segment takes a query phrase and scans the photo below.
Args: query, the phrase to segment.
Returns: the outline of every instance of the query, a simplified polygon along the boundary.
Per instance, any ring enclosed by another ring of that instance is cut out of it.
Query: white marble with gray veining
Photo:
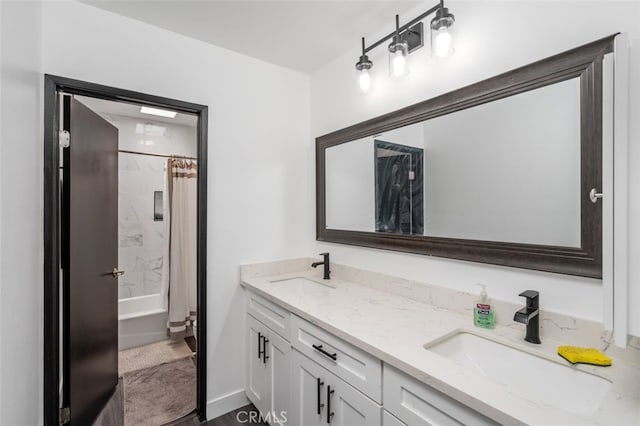
[[[154,191],[165,191],[165,158],[123,153],[119,154],[119,268],[126,273],[119,278],[119,299],[160,293],[162,287],[163,277],[163,269],[167,250],[166,221],[154,221]]]
[[[640,425],[640,345],[635,337],[625,351],[608,345],[608,336],[598,324],[549,312],[542,312],[541,346],[523,342],[524,326],[509,321],[518,305],[493,300],[498,320],[495,330],[482,330],[472,326],[471,305],[476,296],[428,284],[418,283],[335,264],[332,268],[331,288],[306,292],[288,286],[286,282],[270,282],[288,278],[303,277],[321,282],[321,271],[308,268],[313,259],[302,258],[241,266],[241,280],[244,287],[283,307],[444,393],[503,424],[567,425],[571,424]],[[543,405],[521,397],[506,388],[423,348],[425,344],[456,330],[468,330],[481,335],[485,334],[510,343],[544,358],[564,363],[556,354],[557,346],[565,344],[598,347],[614,359],[611,367],[579,365],[574,368],[600,376],[612,382],[611,389],[600,406],[592,413],[580,416],[555,407]]]

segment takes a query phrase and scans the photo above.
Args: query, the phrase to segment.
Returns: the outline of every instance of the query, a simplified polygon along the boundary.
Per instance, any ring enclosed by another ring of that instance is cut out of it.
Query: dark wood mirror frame
[[[588,194],[592,188],[602,188],[602,147],[603,91],[602,64],[604,55],[613,51],[614,34],[610,36],[442,95],[316,138],[316,240],[427,255],[595,278],[602,278],[602,202],[592,203]],[[581,248],[423,236],[326,229],[326,211],[325,156],[327,148],[377,134],[563,81],[574,78],[580,78],[581,216]]]

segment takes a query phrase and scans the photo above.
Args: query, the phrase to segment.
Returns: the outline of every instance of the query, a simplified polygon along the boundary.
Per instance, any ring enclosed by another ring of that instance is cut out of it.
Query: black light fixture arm
[[[415,24],[424,19],[428,16],[444,8],[444,0],[441,0],[439,3],[420,15],[410,21],[382,38],[374,43],[367,47],[364,46],[364,39],[363,42],[363,50],[364,54],[368,53],[368,52],[396,36],[396,34],[401,33],[411,27]],[[400,21],[398,15],[396,15],[396,27]]]
[[[394,38],[394,41],[399,41],[400,39],[400,30],[399,19],[399,15],[397,14],[396,13],[395,18],[396,30]]]

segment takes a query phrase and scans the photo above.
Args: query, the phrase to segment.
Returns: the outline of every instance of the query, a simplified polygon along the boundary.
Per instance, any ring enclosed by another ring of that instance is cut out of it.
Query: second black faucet
[[[525,341],[536,344],[540,344],[541,342],[539,336],[539,291],[527,290],[518,295],[526,298],[526,303],[525,307],[517,311],[514,316],[514,321],[526,324],[526,332]]]
[[[315,262],[310,265],[315,268],[320,265],[323,265],[324,267],[323,275],[323,279],[328,280],[330,279],[330,256],[328,252],[324,252],[326,253],[320,253],[324,260],[321,262]]]

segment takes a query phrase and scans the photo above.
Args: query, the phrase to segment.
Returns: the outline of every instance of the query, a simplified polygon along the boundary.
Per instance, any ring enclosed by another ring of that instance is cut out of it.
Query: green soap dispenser
[[[480,299],[474,303],[474,308],[473,312],[474,316],[474,325],[482,328],[493,329],[495,325],[494,318],[494,313],[491,306],[486,290],[486,285],[482,284],[476,284],[482,288],[480,295]]]

